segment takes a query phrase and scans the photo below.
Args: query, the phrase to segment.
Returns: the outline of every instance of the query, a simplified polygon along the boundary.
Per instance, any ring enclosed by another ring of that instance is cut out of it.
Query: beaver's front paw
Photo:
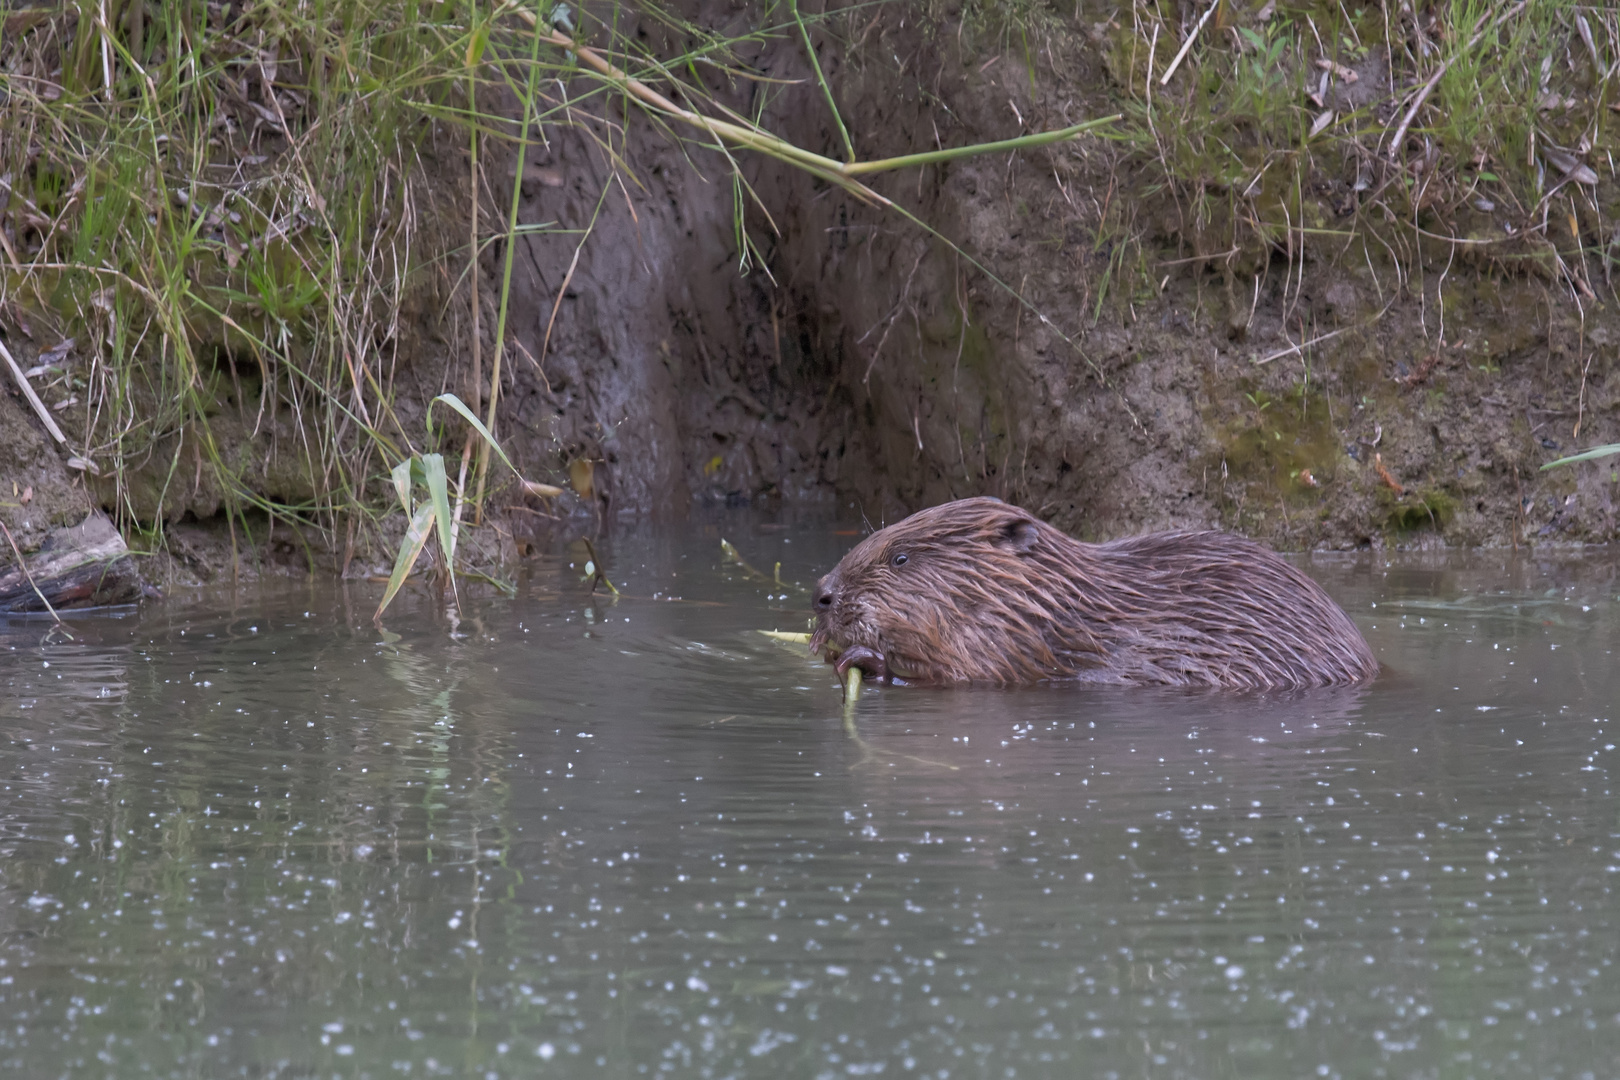
[[[837,658],[836,669],[841,680],[845,678],[851,665],[860,668],[866,680],[887,681],[888,677],[887,665],[883,654],[865,646],[854,646],[843,651]]]

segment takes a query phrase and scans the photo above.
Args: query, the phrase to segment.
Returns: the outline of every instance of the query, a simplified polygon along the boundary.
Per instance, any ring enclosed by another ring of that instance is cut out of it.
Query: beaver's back
[[[1361,682],[1377,674],[1378,663],[1355,624],[1314,580],[1262,545],[1224,532],[1161,532],[1089,547],[1097,567],[1132,597],[1128,611],[1104,622],[1108,656],[1103,668],[1124,681],[1250,687],[1297,687]]]

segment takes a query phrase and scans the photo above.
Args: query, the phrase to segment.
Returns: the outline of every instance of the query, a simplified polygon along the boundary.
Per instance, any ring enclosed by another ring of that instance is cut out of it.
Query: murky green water
[[[378,591],[369,584],[175,600],[136,615],[75,619],[70,642],[40,622],[0,624],[0,1073],[33,1077],[756,1076],[1111,1077],[1607,1077],[1620,1075],[1620,815],[1612,772],[1620,739],[1616,563],[1476,557],[1439,569],[1367,559],[1314,566],[1396,672],[1365,691],[1278,696],[1085,689],[986,691],[869,688],[849,735],[830,670],[752,632],[802,626],[803,597],[720,564],[722,531],[758,566],[807,582],[853,541],[826,528],[735,517],[707,526],[629,534],[602,546],[624,598],[589,597],[563,558],[536,564],[514,599],[480,599],[456,636],[421,595],[391,611],[392,644],[368,624]]]

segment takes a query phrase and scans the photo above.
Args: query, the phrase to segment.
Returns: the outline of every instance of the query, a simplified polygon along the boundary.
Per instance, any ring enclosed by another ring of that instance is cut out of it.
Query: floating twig
[[[751,566],[741,555],[737,548],[722,537],[720,541],[723,560],[734,563],[749,576],[768,581],[772,579],[768,576]]]
[[[587,565],[587,575],[590,579],[592,594],[599,583],[603,585],[616,597],[620,595],[618,590],[606,576],[590,538],[584,537],[582,541],[586,547],[590,562]]]
[[[770,639],[775,641],[792,644],[808,644],[810,640],[810,634],[806,632],[793,632],[770,630],[761,630],[757,632]]]

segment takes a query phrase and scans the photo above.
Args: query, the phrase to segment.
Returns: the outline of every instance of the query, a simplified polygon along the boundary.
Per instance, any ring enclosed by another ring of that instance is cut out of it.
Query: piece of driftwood
[[[38,551],[26,557],[26,574],[8,549],[0,553],[0,613],[44,611],[41,595],[57,610],[130,603],[142,596],[142,581],[121,535],[104,514],[95,510],[80,525],[52,530]]]

